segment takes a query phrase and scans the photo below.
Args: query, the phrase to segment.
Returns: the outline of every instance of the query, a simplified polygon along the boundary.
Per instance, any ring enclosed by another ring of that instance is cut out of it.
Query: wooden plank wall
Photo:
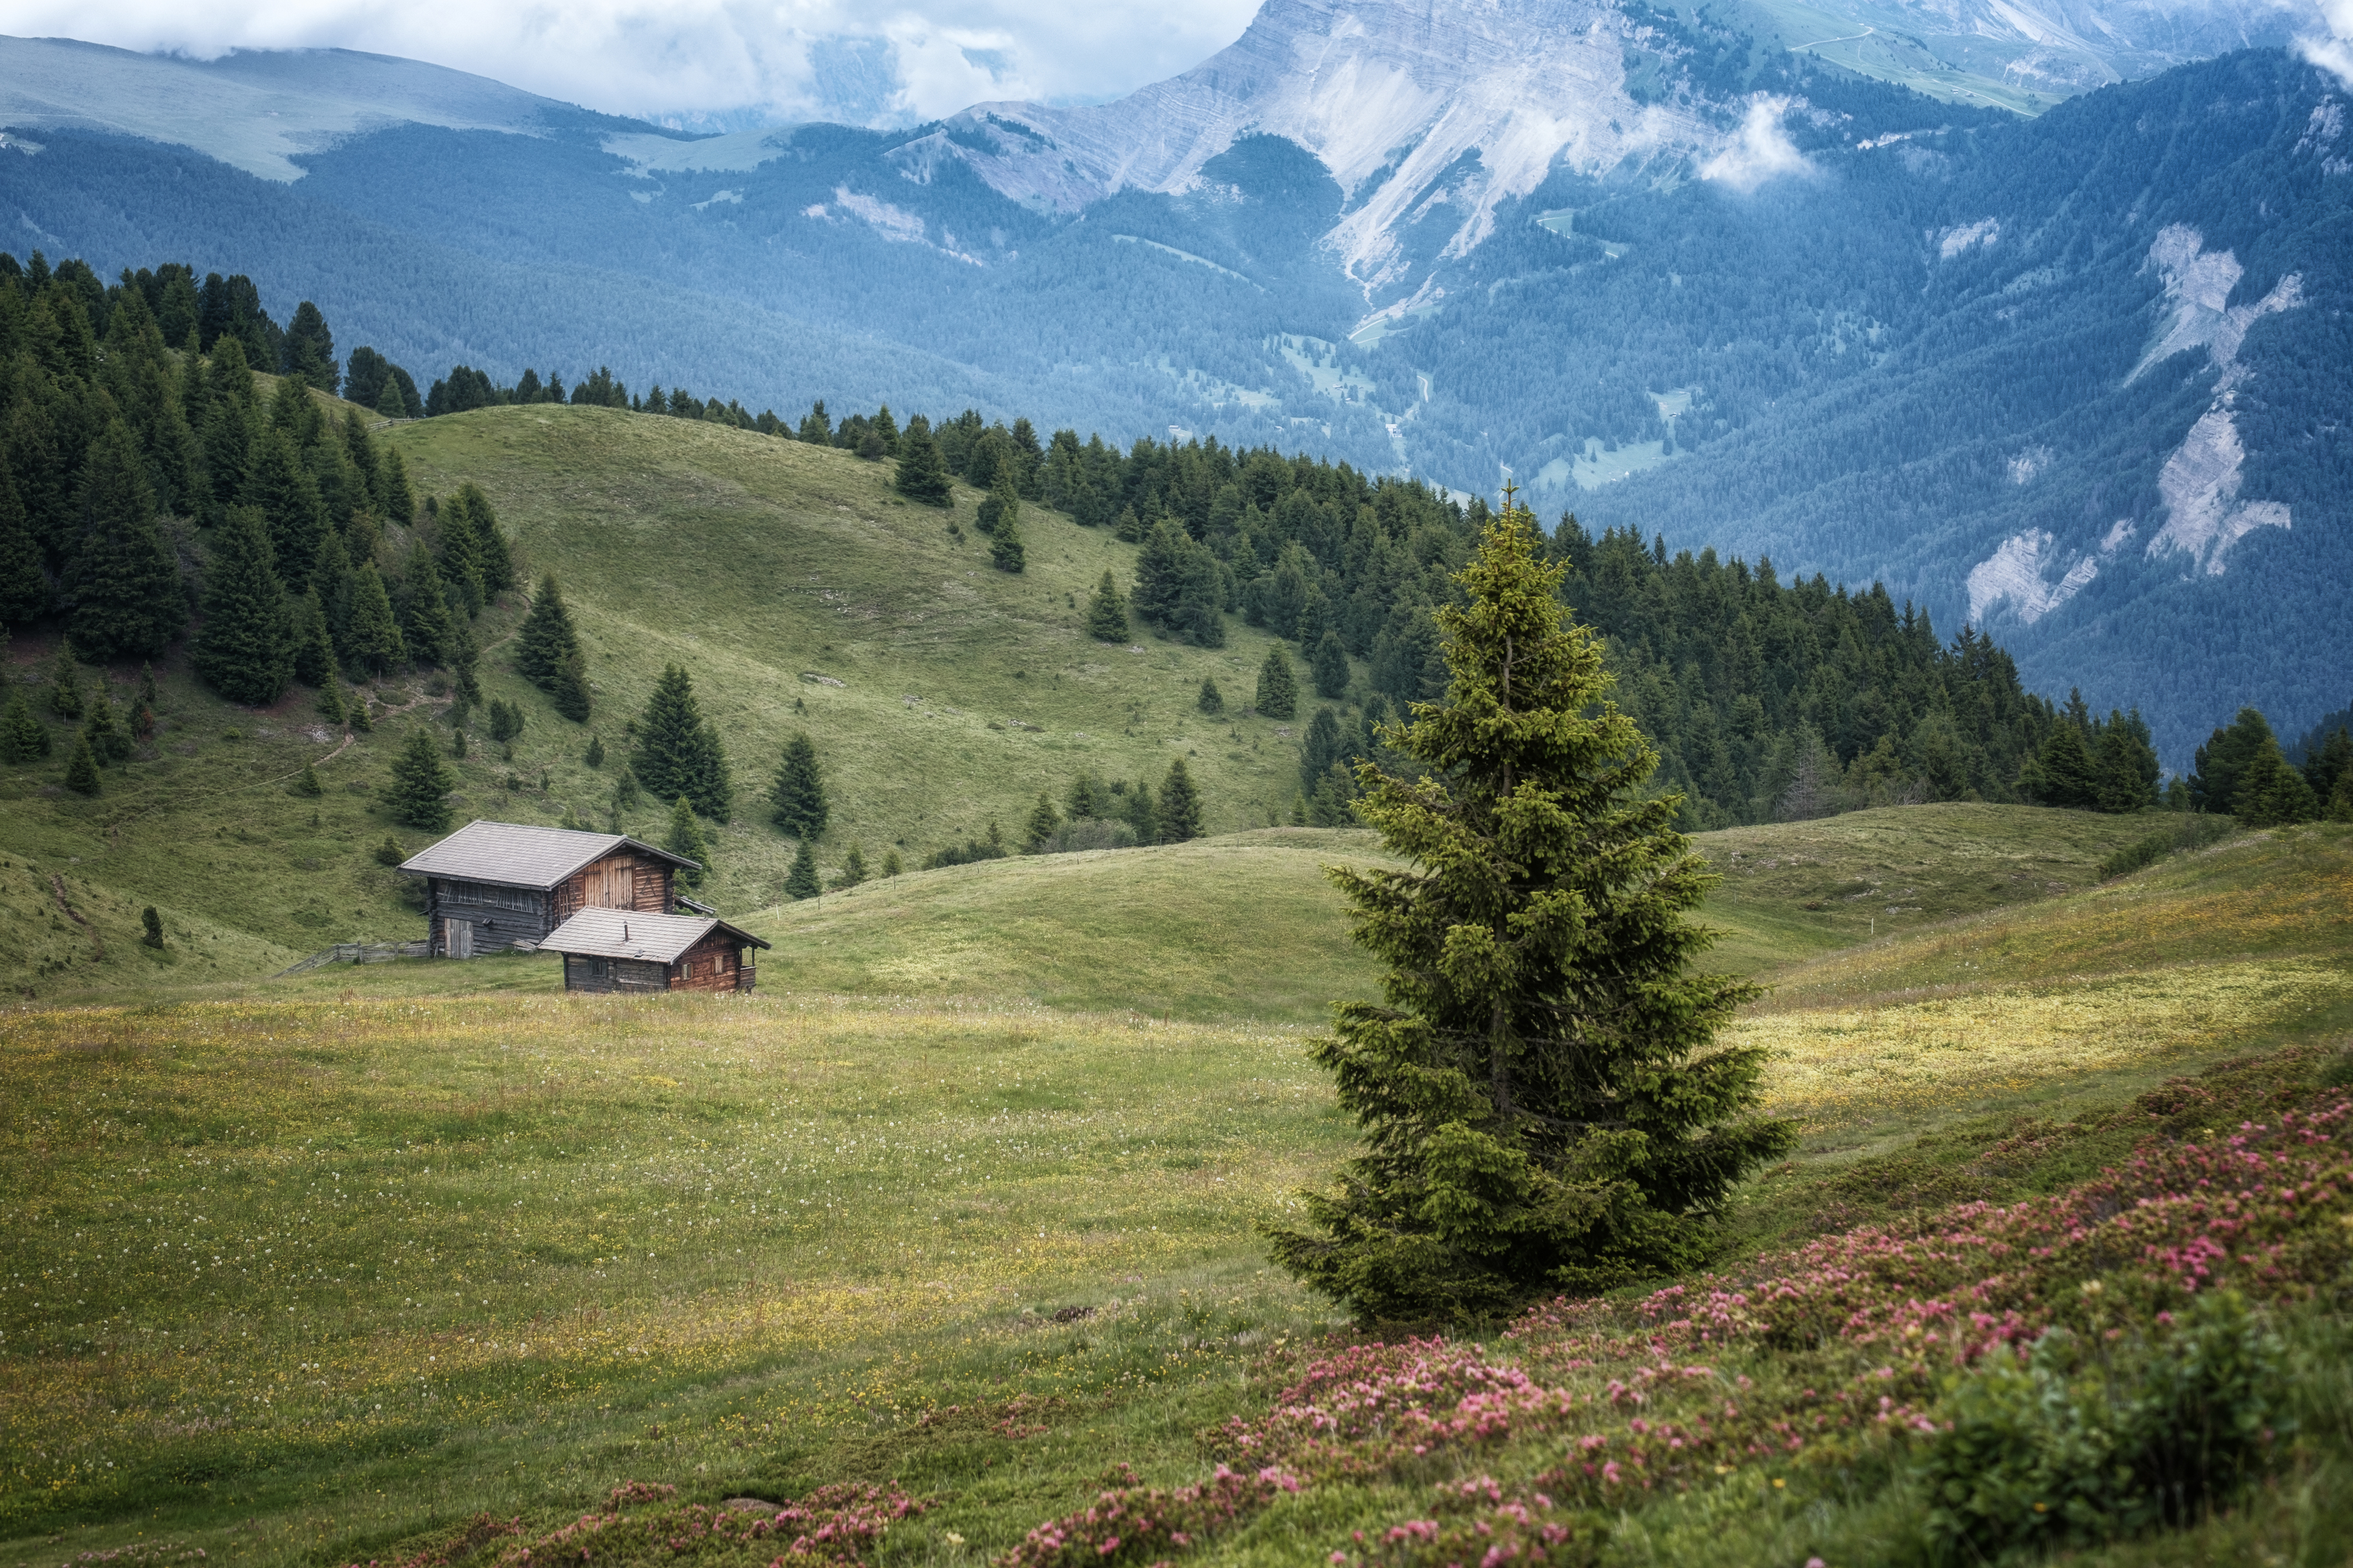
[[[716,931],[691,949],[671,968],[670,989],[712,992],[731,992],[744,988],[737,942]]]
[[[670,987],[665,966],[656,962],[621,959],[597,960],[566,954],[565,960],[566,990],[593,994],[662,992]]]
[[[428,899],[428,918],[433,955],[446,956],[444,921],[450,919],[468,921],[474,926],[473,947],[475,954],[508,950],[518,940],[538,942],[554,929],[546,910],[547,900],[535,891],[505,888],[487,889],[481,885],[433,878]]]
[[[671,909],[671,868],[670,864],[624,848],[599,859],[554,889],[555,924],[560,924],[585,907],[626,909],[642,912],[667,913]]]

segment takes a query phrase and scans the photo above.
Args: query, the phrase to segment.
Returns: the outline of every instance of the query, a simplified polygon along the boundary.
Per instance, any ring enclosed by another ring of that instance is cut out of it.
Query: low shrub
[[[2144,868],[2173,854],[2192,851],[2216,843],[2238,830],[2237,819],[2224,815],[2191,814],[2112,853],[2101,861],[2097,870],[2102,880],[2114,879]]]
[[[1941,1409],[1947,1427],[1924,1448],[1918,1468],[1931,1501],[1924,1525],[1934,1557],[1944,1562],[1976,1562],[2017,1548],[2089,1544],[2157,1526],[2186,1524],[2232,1496],[2274,1450],[2276,1437],[2292,1425],[2282,1348],[2234,1291],[2218,1291],[2200,1298],[2156,1337],[2119,1355],[2111,1342],[2054,1328],[2023,1353],[2003,1346],[1950,1384]]]

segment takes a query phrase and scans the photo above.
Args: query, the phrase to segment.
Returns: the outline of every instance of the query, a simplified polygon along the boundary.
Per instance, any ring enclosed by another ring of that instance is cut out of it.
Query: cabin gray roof
[[[398,869],[406,873],[542,889],[553,889],[586,867],[624,847],[671,862],[681,868],[700,869],[699,863],[625,836],[476,820],[404,862]]]
[[[675,962],[716,929],[736,940],[766,950],[771,944],[713,917],[653,914],[602,908],[586,908],[569,919],[538,944],[540,951],[567,953],[577,956],[645,960],[668,964]]]

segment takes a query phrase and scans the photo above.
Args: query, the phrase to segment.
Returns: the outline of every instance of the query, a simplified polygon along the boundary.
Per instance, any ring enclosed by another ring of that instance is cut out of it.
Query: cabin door
[[[446,956],[454,959],[470,959],[473,955],[473,942],[474,929],[471,921],[451,918],[445,920],[445,936],[444,946]]]

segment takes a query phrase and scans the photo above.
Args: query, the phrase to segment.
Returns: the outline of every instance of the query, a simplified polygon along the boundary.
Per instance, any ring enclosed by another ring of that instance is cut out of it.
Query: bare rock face
[[[1398,282],[1399,223],[1439,202],[1456,225],[1446,252],[1461,255],[1490,233],[1497,204],[1533,190],[1559,161],[1599,175],[1631,159],[1682,158],[1727,139],[1692,106],[1639,104],[1626,92],[1626,52],[1642,28],[1604,0],[1514,0],[1437,5],[1398,0],[1269,0],[1240,40],[1197,68],[1110,104],[1071,110],[1005,103],[977,105],[897,154],[918,177],[938,158],[964,158],[997,191],[1030,205],[1071,212],[1124,187],[1173,193],[1194,187],[1205,164],[1250,132],[1282,136],[1314,153],[1348,195],[1348,210],[1328,237],[1351,276],[1369,289]]]

